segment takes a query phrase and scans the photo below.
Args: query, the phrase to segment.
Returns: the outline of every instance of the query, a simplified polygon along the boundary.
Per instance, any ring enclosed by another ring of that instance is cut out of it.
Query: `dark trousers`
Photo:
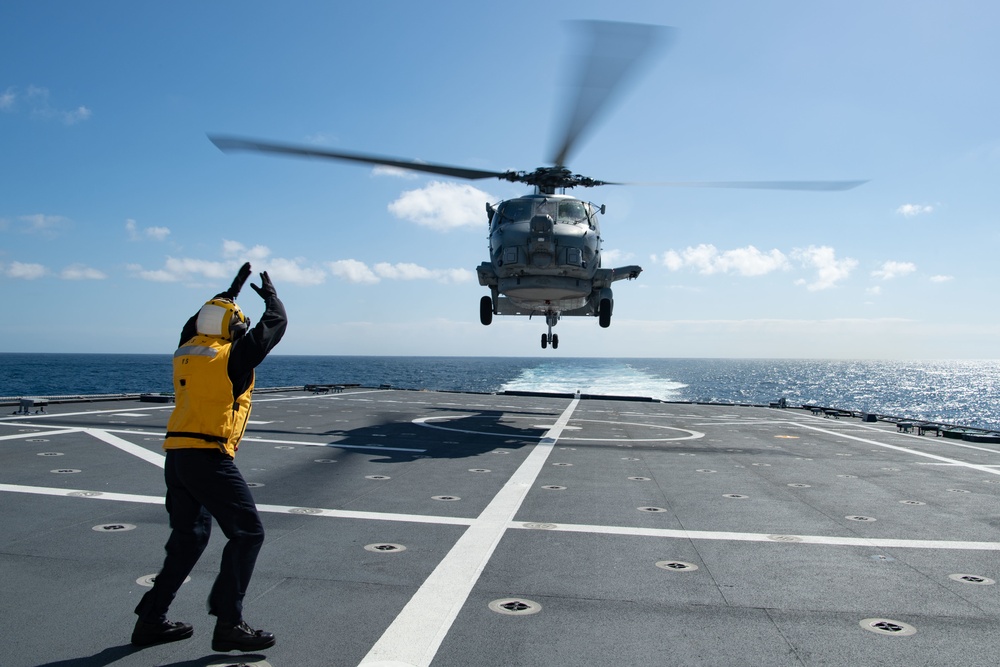
[[[264,529],[248,486],[231,458],[216,449],[177,449],[166,451],[164,474],[167,488],[166,501],[172,532],[165,546],[166,555],[162,569],[156,577],[153,587],[143,596],[135,610],[142,620],[149,622],[164,620],[168,609],[182,583],[194,567],[209,541],[213,516],[228,540],[224,549],[219,572],[208,599],[209,613],[218,617],[219,622],[237,625],[242,619],[243,600],[264,538]]]

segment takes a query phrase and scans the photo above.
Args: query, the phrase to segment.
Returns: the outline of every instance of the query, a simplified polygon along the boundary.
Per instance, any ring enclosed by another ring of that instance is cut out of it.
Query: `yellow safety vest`
[[[169,420],[163,449],[218,448],[234,458],[247,424],[251,409],[251,400],[254,383],[252,378],[249,388],[234,401],[233,386],[228,374],[228,363],[232,343],[218,337],[197,335],[178,348],[173,357],[173,377],[176,406]]]

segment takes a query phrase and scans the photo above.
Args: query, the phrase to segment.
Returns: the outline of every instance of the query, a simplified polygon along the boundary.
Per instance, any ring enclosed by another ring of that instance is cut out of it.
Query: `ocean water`
[[[790,405],[816,405],[982,428],[1000,430],[1000,360],[883,361],[801,360],[522,358],[295,356],[271,355],[257,370],[258,387],[288,387],[309,384],[357,384],[370,387],[388,383],[396,388],[478,392],[516,390],[646,397],[671,401],[766,404],[784,397]],[[18,354],[0,353],[0,397],[171,392],[171,355],[51,354]]]

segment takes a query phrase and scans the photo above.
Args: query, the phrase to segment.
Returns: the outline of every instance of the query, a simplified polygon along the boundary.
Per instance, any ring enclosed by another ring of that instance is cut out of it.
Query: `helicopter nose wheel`
[[[550,312],[552,311],[546,313],[546,323],[548,326],[548,334],[542,334],[541,343],[543,349],[545,349],[550,343],[553,349],[558,349],[558,335],[552,333],[552,328],[557,324],[560,317],[558,312]]]

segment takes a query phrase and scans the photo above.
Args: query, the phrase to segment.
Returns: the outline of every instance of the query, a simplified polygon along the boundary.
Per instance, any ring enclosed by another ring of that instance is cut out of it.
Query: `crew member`
[[[166,558],[151,590],[145,594],[134,611],[139,617],[130,640],[134,646],[145,646],[185,639],[194,633],[192,624],[168,621],[166,615],[173,598],[208,544],[213,516],[228,539],[222,555],[220,569],[208,599],[209,613],[217,617],[212,643],[213,651],[255,651],[275,645],[274,634],[251,628],[243,619],[243,601],[264,537],[264,529],[248,486],[233,461],[249,417],[256,368],[282,337],[287,325],[286,314],[266,271],[260,274],[261,285],[250,284],[266,305],[260,321],[253,327],[234,300],[252,271],[249,263],[243,264],[229,289],[207,302],[183,327],[179,347],[173,356],[173,377],[176,405],[168,423],[165,443],[166,506],[172,531],[165,546]]]

